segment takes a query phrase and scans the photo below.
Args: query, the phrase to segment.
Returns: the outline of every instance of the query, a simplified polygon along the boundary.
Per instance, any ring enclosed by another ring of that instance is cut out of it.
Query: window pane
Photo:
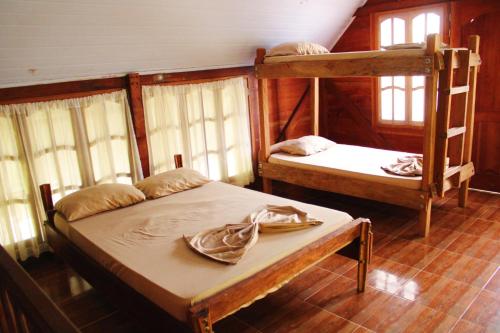
[[[426,33],[425,20],[425,14],[421,14],[412,19],[412,42],[424,42]]]
[[[394,86],[400,88],[404,89],[405,87],[405,77],[403,76],[398,76],[394,77]]]
[[[412,79],[412,87],[414,88],[423,87],[424,85],[424,76],[413,76]]]
[[[433,13],[429,13],[428,15],[427,13],[427,34],[439,33],[440,31],[440,16],[438,15]]]
[[[387,76],[385,77],[381,77],[381,88],[385,88],[390,87],[393,85],[392,81],[392,77]]]
[[[424,117],[424,89],[419,89],[412,92],[412,121],[416,121],[420,122],[423,121]]]
[[[405,43],[405,21],[401,19],[397,18],[395,18],[393,22],[394,25],[393,30],[393,38],[394,36],[393,44],[396,44]]]
[[[394,120],[402,121],[405,120],[405,92],[400,90],[395,89],[394,92]]]
[[[387,46],[392,44],[392,32],[391,19],[386,19],[381,23],[380,28],[380,45],[383,46]]]
[[[384,120],[392,120],[392,89],[388,89],[381,92],[381,119]]]

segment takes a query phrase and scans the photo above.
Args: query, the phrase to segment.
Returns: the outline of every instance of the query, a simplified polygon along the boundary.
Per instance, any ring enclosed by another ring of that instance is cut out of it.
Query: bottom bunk
[[[271,192],[270,180],[275,180],[314,189],[343,194],[397,205],[418,210],[420,214],[419,221],[419,232],[423,237],[428,234],[430,226],[431,199],[435,196],[433,189],[429,191],[423,189],[421,176],[408,177],[388,173],[381,168],[389,165],[398,159],[412,154],[403,152],[340,144],[335,144],[326,150],[306,156],[293,155],[282,152],[271,154],[267,162],[261,163],[261,171],[264,182],[264,188],[265,192]],[[473,173],[467,165],[458,176],[462,173],[464,178],[469,177]],[[447,183],[445,191],[460,183],[462,179],[453,182],[451,178]],[[455,167],[446,170],[453,171]]]

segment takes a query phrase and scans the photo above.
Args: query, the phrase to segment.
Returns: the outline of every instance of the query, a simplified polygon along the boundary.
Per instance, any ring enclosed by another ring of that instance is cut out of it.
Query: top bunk
[[[453,51],[453,68],[460,68],[460,59],[458,51],[467,49],[461,48],[443,48],[441,44],[439,35],[434,34],[427,37],[427,42],[424,48],[412,49],[385,50],[333,53],[310,55],[266,56],[266,49],[257,49],[257,55],[255,61],[255,70],[257,79],[300,78],[312,78],[316,77],[327,78],[347,76],[356,77],[399,76],[431,76],[435,70],[444,70],[444,62],[443,55],[446,49]],[[481,63],[479,54],[472,52],[470,66],[477,66]]]

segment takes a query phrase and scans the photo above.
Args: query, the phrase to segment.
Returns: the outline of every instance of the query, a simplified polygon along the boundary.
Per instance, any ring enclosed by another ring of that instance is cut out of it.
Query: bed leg
[[[367,221],[361,223],[361,229],[360,240],[358,265],[357,288],[358,292],[364,292],[366,285],[366,281],[368,269],[368,265],[371,259],[372,246],[373,242],[373,235],[371,231],[371,222]]]
[[[213,333],[212,325],[212,321],[210,315],[209,308],[205,308],[195,313],[191,313],[191,318],[192,328],[194,333]]]
[[[271,179],[262,177],[263,191],[265,193],[272,194],[272,181]]]
[[[423,201],[422,208],[420,209],[419,216],[418,226],[419,230],[419,234],[423,237],[427,237],[429,233],[430,230],[431,216],[432,200],[433,199],[429,198]]]
[[[467,204],[469,189],[469,187],[470,179],[466,179],[460,184],[459,193],[459,199],[458,204],[459,202],[459,207],[465,208]]]

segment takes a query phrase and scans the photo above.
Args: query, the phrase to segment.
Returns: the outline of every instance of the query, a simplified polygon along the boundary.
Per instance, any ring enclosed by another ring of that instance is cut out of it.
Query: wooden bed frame
[[[272,193],[272,179],[315,189],[329,191],[394,204],[419,210],[419,233],[424,237],[429,235],[432,199],[438,195],[442,197],[446,191],[454,187],[459,187],[459,206],[466,207],[470,177],[474,174],[474,167],[471,160],[476,86],[478,68],[480,64],[479,49],[479,36],[470,36],[467,49],[448,49],[440,50],[440,35],[428,35],[425,51],[419,50],[376,51],[340,53],[339,57],[331,60],[299,61],[264,63],[266,49],[258,49],[255,61],[255,70],[259,88],[260,128],[260,141],[261,145],[259,171],[263,179],[264,192]],[[425,76],[425,99],[423,149],[423,171],[421,188],[416,190],[393,185],[386,185],[372,181],[327,174],[323,172],[305,170],[297,167],[274,164],[268,162],[271,152],[268,98],[268,80],[283,78],[310,78],[311,114],[311,133],[317,136],[319,132],[319,89],[318,78],[331,78],[345,76],[368,76],[375,77],[392,75],[405,76],[420,75]],[[451,112],[452,96],[455,96],[453,103],[454,112]],[[450,168],[445,166],[448,155]]]
[[[212,332],[212,324],[248,305],[286,283],[292,278],[299,274],[315,263],[336,252],[358,261],[357,290],[361,293],[365,288],[367,269],[371,256],[373,238],[370,221],[353,220],[339,229],[306,246],[281,260],[271,267],[265,269],[201,301],[191,305],[188,312],[189,324],[194,333],[202,333]],[[150,329],[155,330],[172,328],[172,325],[179,325],[180,329],[186,329],[176,320],[163,310],[123,282],[80,249],[55,227],[54,222],[55,211],[53,206],[51,189],[49,183],[40,186],[43,204],[47,215],[47,221],[45,225],[48,242],[56,254],[62,258],[97,289],[107,296],[110,301],[129,313],[134,315]],[[175,156],[176,167],[182,167],[182,158],[179,154]]]

